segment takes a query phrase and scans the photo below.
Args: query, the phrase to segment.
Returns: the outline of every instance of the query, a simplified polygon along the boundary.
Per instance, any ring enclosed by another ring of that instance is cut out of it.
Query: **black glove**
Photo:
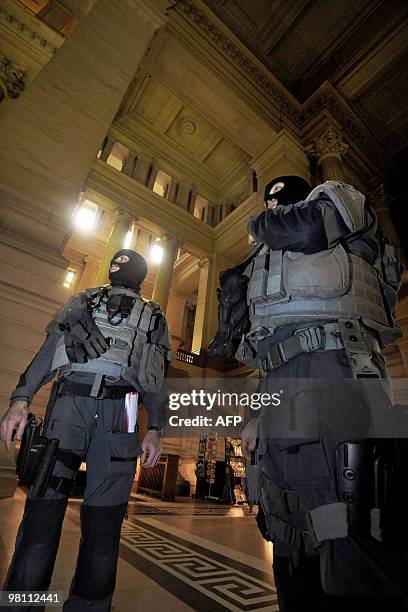
[[[248,279],[244,276],[234,269],[230,269],[220,274],[220,281],[222,289],[217,289],[217,294],[219,302],[218,312],[219,326],[214,338],[210,343],[207,350],[214,356],[226,356],[233,349],[234,339],[240,338],[247,330],[249,325],[249,315],[246,300],[246,296]]]
[[[65,349],[70,363],[84,363],[91,359],[97,358],[105,352],[109,347],[109,342],[103,335],[94,321],[85,303],[81,310],[72,310],[60,324],[60,328],[64,330]]]

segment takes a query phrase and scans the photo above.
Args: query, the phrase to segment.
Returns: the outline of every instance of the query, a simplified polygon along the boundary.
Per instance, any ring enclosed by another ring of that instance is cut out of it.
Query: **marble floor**
[[[255,522],[256,511],[250,515],[246,506],[229,506],[181,499],[173,503],[164,502],[138,495],[131,498],[128,519],[123,523],[116,589],[113,602],[114,612],[140,612],[147,609],[151,612],[186,612],[191,609],[199,612],[244,611],[279,611],[271,572],[272,546],[261,538]],[[72,499],[69,505],[64,523],[62,538],[50,589],[67,593],[74,569],[79,538],[79,499]],[[0,500],[0,579],[3,579],[13,552],[15,536],[22,513],[25,495],[20,488],[12,499]]]

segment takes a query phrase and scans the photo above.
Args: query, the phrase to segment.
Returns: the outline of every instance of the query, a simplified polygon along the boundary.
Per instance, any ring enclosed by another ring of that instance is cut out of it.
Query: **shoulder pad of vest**
[[[109,285],[105,285],[103,286],[91,287],[84,290],[82,293],[84,293],[86,296],[88,298],[99,293],[107,287]]]
[[[326,181],[326,182],[314,188],[305,200],[308,201],[318,198],[319,195],[324,194],[330,198],[345,223],[352,233],[364,229],[365,223],[364,208],[365,196],[352,186],[340,181]]]
[[[157,314],[161,314],[164,318],[164,314],[159,304],[151,300],[149,300],[145,302],[149,307],[151,310]]]

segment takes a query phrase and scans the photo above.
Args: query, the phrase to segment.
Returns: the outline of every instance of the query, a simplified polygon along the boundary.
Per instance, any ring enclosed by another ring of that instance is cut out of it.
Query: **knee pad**
[[[61,530],[67,504],[67,498],[49,500],[45,499],[35,499],[27,498],[23,518],[18,531],[14,555],[4,587],[5,590],[47,590],[50,583],[60,538]]]
[[[86,600],[99,600],[114,592],[116,580],[116,571],[119,547],[121,525],[127,509],[127,503],[114,506],[99,506],[81,505],[81,529],[82,535],[76,571],[71,591],[75,595]]]

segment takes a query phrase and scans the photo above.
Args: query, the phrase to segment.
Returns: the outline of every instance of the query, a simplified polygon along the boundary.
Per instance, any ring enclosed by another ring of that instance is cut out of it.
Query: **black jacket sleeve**
[[[53,377],[55,373],[51,369],[52,362],[55,352],[59,337],[58,333],[49,333],[45,341],[40,349],[26,369],[21,375],[16,388],[11,394],[10,405],[18,400],[26,400],[28,405],[32,402],[34,396],[40,387],[49,382]]]
[[[53,378],[55,373],[51,369],[53,359],[59,338],[63,332],[60,330],[59,325],[64,319],[67,313],[77,302],[78,296],[74,295],[69,300],[60,310],[47,326],[47,336],[43,344],[40,349],[26,369],[21,375],[16,388],[11,395],[10,404],[18,400],[23,400],[27,401],[28,405],[32,402],[34,396],[38,389],[49,382]]]
[[[160,391],[156,393],[148,392],[143,392],[143,402],[148,412],[148,426],[155,426],[161,429],[164,427],[165,423],[167,407],[167,389],[165,380]],[[160,346],[165,355],[165,372],[167,369],[167,364],[169,364],[171,359],[171,350],[169,331],[167,321],[162,313],[157,318],[154,330],[151,332],[150,342]]]
[[[251,220],[248,227],[249,233],[259,242],[263,242],[270,248],[274,250],[287,250],[309,254],[327,249],[334,242],[338,241],[350,231],[344,223],[329,198],[322,196],[314,200],[306,202],[302,201],[292,205],[282,206],[267,210]],[[330,236],[327,235],[327,228],[330,220]]]

